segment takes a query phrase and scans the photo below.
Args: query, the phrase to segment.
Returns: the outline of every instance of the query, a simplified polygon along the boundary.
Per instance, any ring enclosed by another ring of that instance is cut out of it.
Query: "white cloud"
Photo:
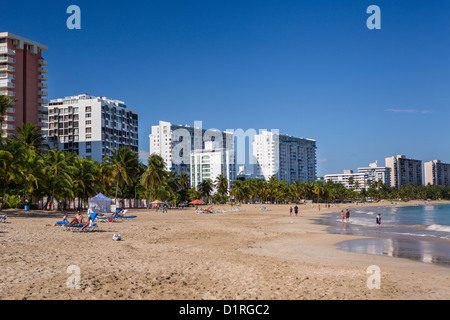
[[[139,150],[139,159],[144,160],[148,160],[149,156],[150,158],[150,153],[149,151]]]
[[[428,114],[433,113],[433,110],[426,109],[422,110],[412,109],[385,109],[386,112],[397,113],[415,113]]]
[[[328,159],[326,158],[321,158],[323,159],[318,159],[318,162],[319,164],[328,162]]]
[[[395,113],[417,113],[418,111],[419,110],[409,109],[385,109],[385,111]]]

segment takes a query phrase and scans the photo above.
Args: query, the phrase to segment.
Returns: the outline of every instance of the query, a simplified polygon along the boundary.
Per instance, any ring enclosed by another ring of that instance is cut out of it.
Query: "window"
[[[86,125],[91,125],[92,121],[91,123],[91,120],[86,120]]]
[[[92,128],[88,127],[87,129],[86,127],[86,133],[92,133]]]
[[[87,113],[86,116],[86,118],[91,118],[91,113]]]

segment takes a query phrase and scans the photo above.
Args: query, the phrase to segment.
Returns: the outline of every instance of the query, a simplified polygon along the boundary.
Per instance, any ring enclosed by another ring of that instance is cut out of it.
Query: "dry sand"
[[[300,217],[290,216],[288,205],[265,205],[270,211],[260,211],[260,205],[244,205],[242,212],[219,214],[198,214],[193,209],[171,210],[166,214],[149,211],[131,210],[130,214],[137,214],[137,219],[119,223],[100,223],[100,231],[92,233],[69,232],[52,225],[63,217],[61,213],[7,211],[8,223],[0,225],[0,300],[65,300],[69,299],[86,300],[137,300],[141,299],[150,300],[231,300],[372,299],[382,300],[403,299],[450,299],[450,269],[433,265],[398,258],[351,253],[339,250],[334,244],[357,236],[328,234],[325,226],[314,223],[319,214],[317,205],[302,205]],[[381,288],[370,290],[366,285],[369,275],[365,272],[371,264],[381,267]],[[77,265],[81,272],[81,289],[68,289],[67,280],[72,275],[67,273],[67,267]],[[326,209],[322,205],[321,213],[338,211],[345,207]],[[112,241],[113,234],[120,234],[123,241]]]

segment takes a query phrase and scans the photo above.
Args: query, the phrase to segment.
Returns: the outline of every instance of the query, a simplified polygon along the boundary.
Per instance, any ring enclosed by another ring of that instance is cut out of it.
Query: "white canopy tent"
[[[111,213],[111,205],[112,205],[114,201],[100,193],[95,197],[91,199],[89,199],[89,209],[94,212],[97,213]]]

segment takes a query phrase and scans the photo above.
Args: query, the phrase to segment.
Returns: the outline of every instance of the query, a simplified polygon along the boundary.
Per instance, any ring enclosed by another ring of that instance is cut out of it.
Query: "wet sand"
[[[137,219],[119,223],[100,223],[100,231],[92,233],[68,232],[59,227],[50,226],[63,217],[62,213],[7,211],[8,223],[0,225],[0,258],[2,269],[0,276],[0,299],[5,300],[97,300],[203,300],[308,300],[359,299],[363,300],[422,299],[450,299],[450,273],[448,268],[401,258],[346,252],[337,248],[336,244],[349,240],[362,239],[361,235],[331,234],[326,231],[327,226],[315,223],[321,213],[338,211],[356,206],[352,205],[328,208],[301,204],[299,217],[289,215],[289,205],[263,205],[272,211],[260,211],[260,205],[242,205],[243,212],[212,214],[198,214],[193,209],[171,210],[167,213],[158,213],[150,211],[130,210],[129,214],[138,215]],[[369,275],[366,271],[372,264],[381,268],[381,286],[379,290],[369,290],[366,285]],[[69,289],[66,284],[70,276],[67,272],[68,266],[77,266],[81,272],[80,289]],[[119,233],[124,241],[112,241],[112,235]]]

